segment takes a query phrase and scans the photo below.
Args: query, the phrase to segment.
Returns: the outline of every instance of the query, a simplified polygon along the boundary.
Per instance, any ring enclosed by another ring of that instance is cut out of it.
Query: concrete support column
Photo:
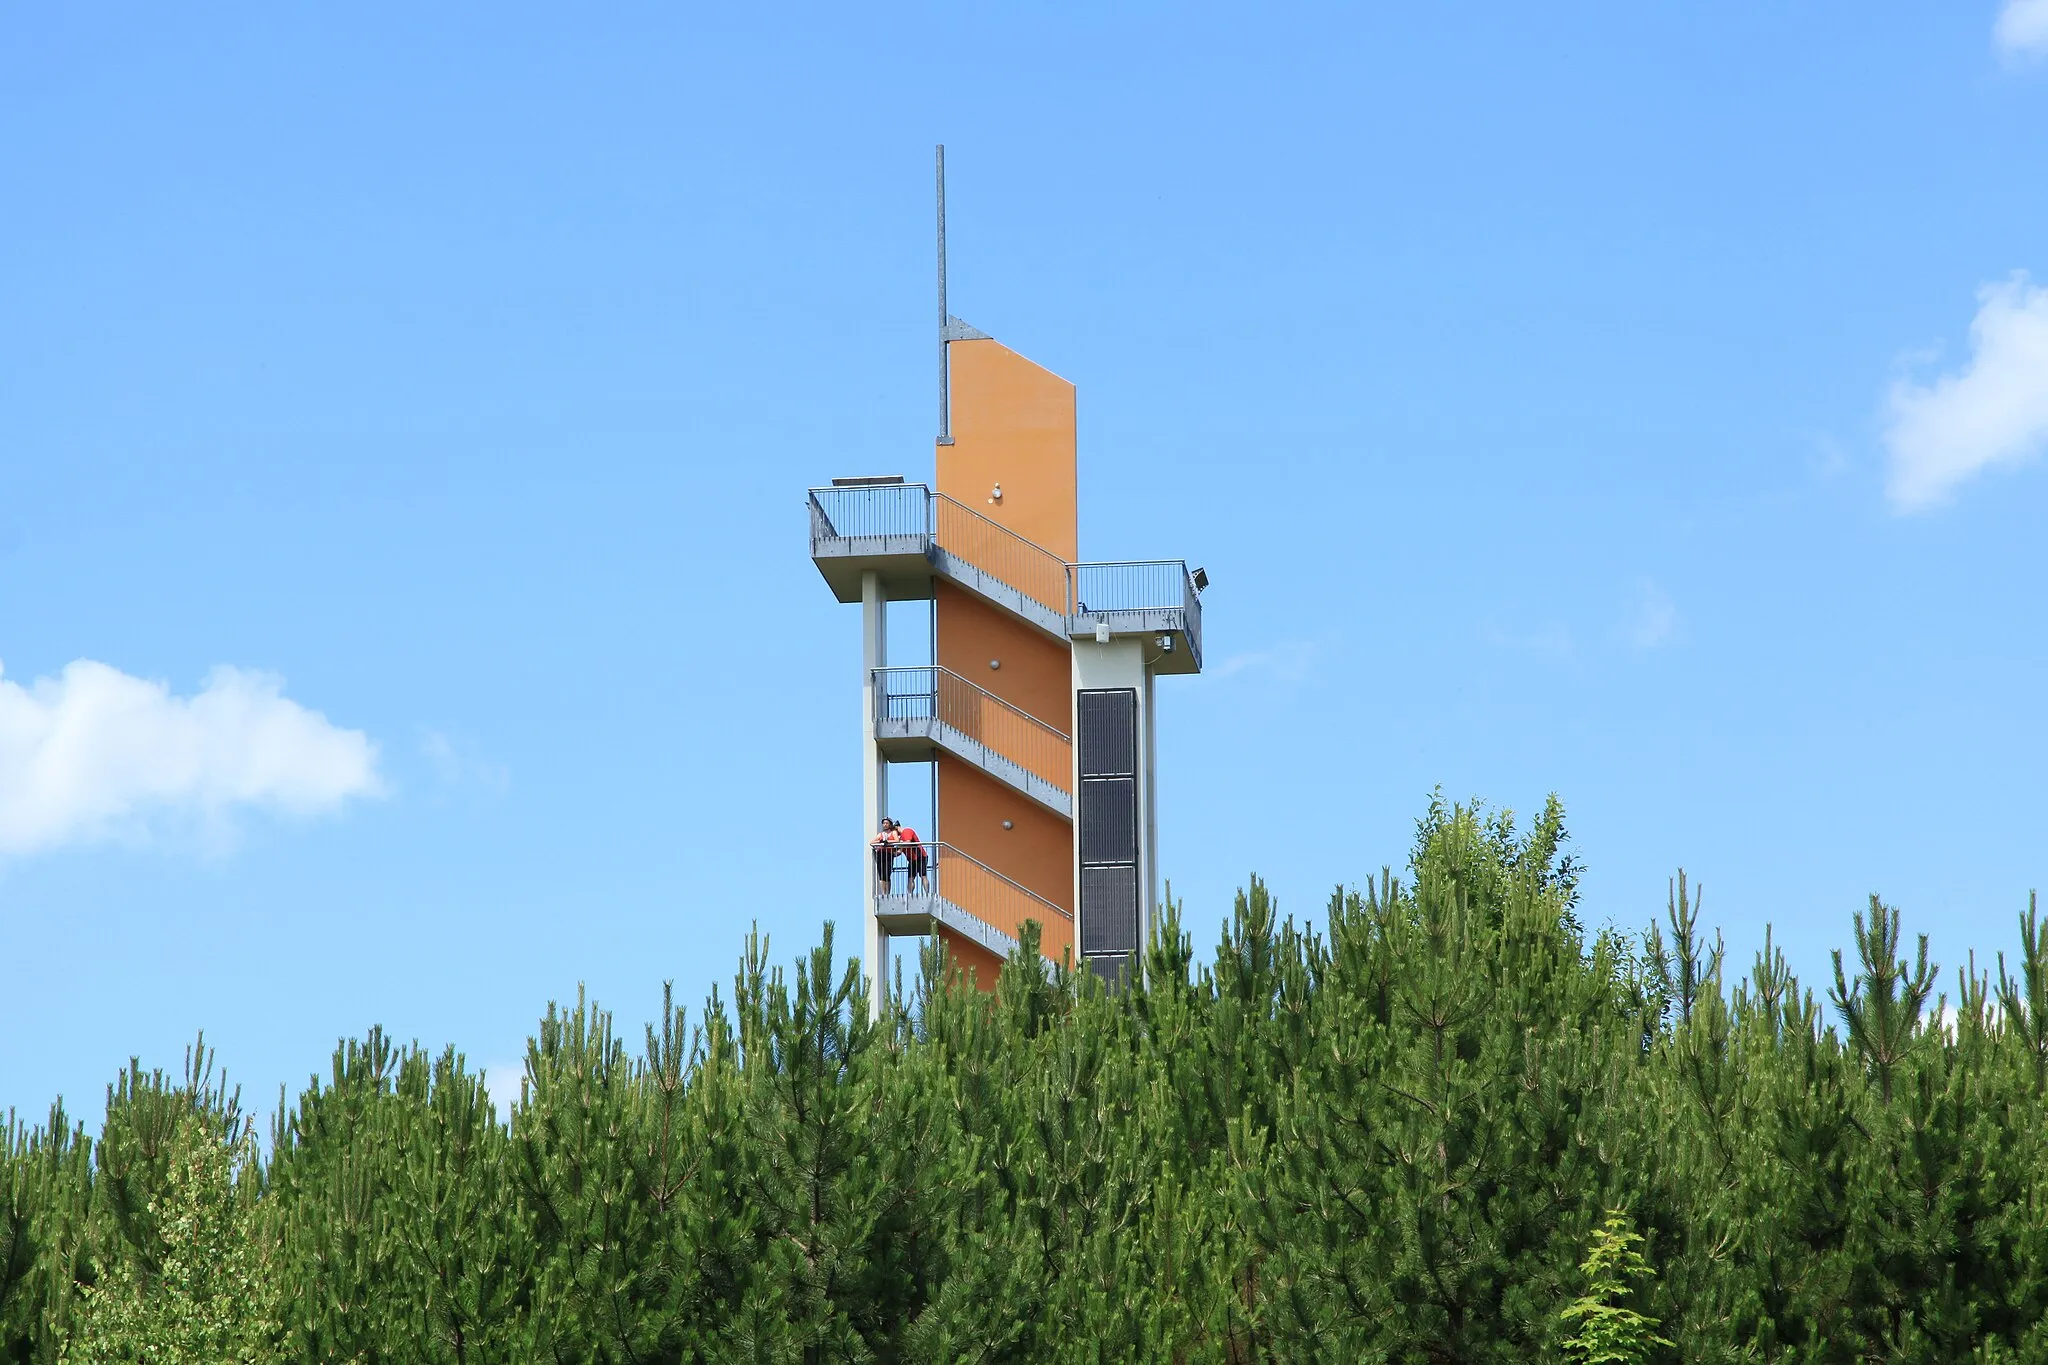
[[[863,963],[870,995],[871,1017],[879,1017],[887,983],[888,935],[881,929],[876,913],[876,882],[874,860],[867,843],[879,829],[887,808],[887,765],[877,744],[875,722],[879,684],[876,671],[886,666],[886,605],[878,573],[870,570],[862,574],[862,698],[863,830],[861,852],[863,947]]]

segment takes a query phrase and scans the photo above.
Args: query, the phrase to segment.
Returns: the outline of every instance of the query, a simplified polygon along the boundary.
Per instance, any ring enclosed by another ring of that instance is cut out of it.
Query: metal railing
[[[1062,558],[945,494],[932,494],[937,546],[1058,614],[1068,614],[1068,565]]]
[[[1073,917],[1069,911],[944,842],[925,842],[913,845],[885,845],[887,868],[882,855],[875,855],[875,896],[899,898],[937,896],[1014,938],[1026,918],[1044,923],[1071,923]],[[921,865],[913,856],[920,850],[924,856]]]
[[[824,539],[858,539],[894,537],[929,538],[931,531],[930,490],[923,485],[899,483],[825,487],[809,489],[813,550]]]
[[[1184,560],[1086,563],[1070,566],[1074,600],[1069,613],[1082,616],[1097,616],[1133,612],[1182,611],[1190,634],[1199,628],[1200,602]]]
[[[1071,792],[1072,752],[1070,736],[940,665],[876,669],[876,721],[927,721],[948,727],[1062,792]]]

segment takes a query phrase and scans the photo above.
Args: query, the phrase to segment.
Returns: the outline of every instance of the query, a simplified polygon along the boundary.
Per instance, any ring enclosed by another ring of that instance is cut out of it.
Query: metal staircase
[[[875,738],[890,761],[921,761],[939,748],[1068,820],[1073,816],[1071,740],[1068,735],[941,666],[878,668],[874,678]]]

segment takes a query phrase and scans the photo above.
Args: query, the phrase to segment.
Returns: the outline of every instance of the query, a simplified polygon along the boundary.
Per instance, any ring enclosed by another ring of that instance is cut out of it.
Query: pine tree
[[[835,963],[831,936],[783,970],[750,938],[729,1004],[714,991],[692,1027],[668,990],[637,1054],[594,1003],[549,1008],[530,1044],[521,1100],[502,1116],[460,1057],[370,1033],[348,1041],[277,1120],[267,1163],[202,1039],[171,1078],[131,1062],[112,1087],[98,1137],[56,1108],[44,1126],[0,1131],[0,1365],[122,1359],[270,1360],[319,1365],[785,1361],[1289,1360],[1922,1363],[2048,1360],[2048,933],[2030,902],[2016,964],[1957,972],[1953,1003],[1939,995],[1926,941],[1905,960],[1898,912],[1873,899],[1823,1001],[1794,977],[1768,929],[1751,971],[1731,986],[1692,881],[1681,871],[1648,933],[1584,932],[1561,809],[1552,801],[1525,832],[1507,815],[1435,800],[1419,823],[1406,870],[1333,895],[1324,924],[1297,928],[1252,878],[1207,965],[1197,963],[1170,896],[1138,977],[1112,993],[1091,973],[1045,962],[1030,924],[991,994],[970,987],[935,946],[872,1024],[857,963]]]
[[[91,1172],[92,1143],[57,1102],[40,1128],[26,1128],[10,1113],[0,1133],[0,1361],[50,1365],[69,1332],[76,1299],[75,1286],[85,1268],[92,1191]]]
[[[1329,948],[1318,956],[1310,1029],[1318,1036],[1282,1103],[1267,1182],[1274,1321],[1290,1351],[1346,1358],[1519,1360],[1543,1350],[1572,1261],[1558,1256],[1560,1232],[1582,1226],[1606,1185],[1616,1114],[1602,1100],[1624,1086],[1639,1026],[1627,1003],[1621,958],[1605,937],[1586,949],[1570,916],[1571,868],[1558,857],[1563,818],[1553,802],[1527,836],[1517,837],[1512,818],[1434,804],[1418,830],[1412,892],[1389,877],[1363,897],[1332,905]]]
[[[289,1354],[296,1359],[383,1365],[406,1357],[419,1330],[405,1309],[414,1284],[400,1275],[399,1249],[392,1234],[392,1213],[402,1157],[399,1140],[397,1074],[404,1053],[381,1029],[371,1028],[363,1039],[341,1039],[332,1055],[327,1080],[312,1077],[292,1109],[281,1108],[274,1125],[266,1215],[280,1244],[281,1270],[288,1288],[285,1315]]]
[[[2038,894],[2030,892],[2028,908],[2020,918],[2021,954],[2019,977],[2008,977],[2004,953],[1999,953],[1997,996],[2004,1026],[2027,1051],[2037,1092],[2048,1092],[2048,927],[2038,919]]]
[[[1841,950],[1833,952],[1835,984],[1831,998],[1848,1031],[1849,1041],[1878,1080],[1884,1104],[1891,1104],[1895,1073],[1922,1040],[1920,1025],[1922,1012],[1935,986],[1939,968],[1927,961],[1928,937],[1919,936],[1917,962],[1911,967],[1897,956],[1900,933],[1900,913],[1871,894],[1868,923],[1860,912],[1854,919],[1856,949],[1861,966],[1852,983],[1844,975]]]

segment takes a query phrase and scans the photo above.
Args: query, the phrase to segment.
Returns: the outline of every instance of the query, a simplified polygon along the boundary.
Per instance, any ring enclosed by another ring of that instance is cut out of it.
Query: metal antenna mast
[[[937,262],[938,322],[939,425],[938,444],[951,445],[948,349],[949,317],[947,294],[947,268],[945,202],[945,150],[942,143],[936,146]]]
[[[937,270],[939,329],[939,445],[954,445],[950,422],[950,396],[949,343],[959,341],[991,340],[989,335],[951,315],[948,308],[945,197],[945,148],[940,143],[936,148],[937,227]]]

